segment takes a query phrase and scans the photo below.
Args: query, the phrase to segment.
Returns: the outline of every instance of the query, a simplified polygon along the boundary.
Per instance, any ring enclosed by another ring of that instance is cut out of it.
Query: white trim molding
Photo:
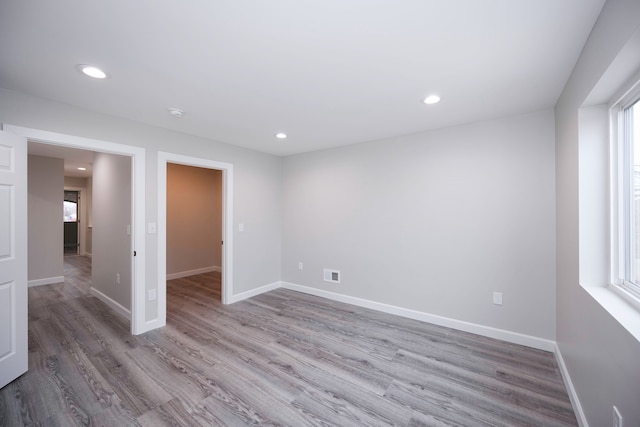
[[[170,280],[187,277],[200,274],[211,272],[221,272],[222,270],[220,266],[208,266],[210,267],[205,267],[197,269],[189,270],[180,272],[172,273],[166,273],[166,280]]]
[[[54,277],[45,278],[30,280],[28,282],[28,287],[33,287],[60,283],[64,282],[64,276],[56,276]]]
[[[24,137],[31,141],[98,152],[128,156],[132,158],[132,207],[131,258],[132,262],[131,277],[131,312],[127,311],[131,320],[131,333],[135,335],[146,332],[145,326],[146,310],[145,288],[146,284],[146,253],[145,214],[146,200],[145,193],[146,157],[146,150],[141,147],[47,131],[4,124],[4,130]],[[134,251],[138,254],[133,256]]]
[[[508,342],[551,352],[555,351],[555,342],[550,340],[505,330],[436,315],[428,313],[355,297],[286,282],[282,282],[283,288],[292,290],[358,306],[404,317],[475,334]]]
[[[158,312],[157,319],[149,319],[144,326],[146,330],[164,326],[166,322],[166,281],[168,277],[166,270],[166,218],[167,164],[172,163],[203,168],[214,169],[222,171],[223,183],[223,212],[222,239],[223,243],[221,269],[221,291],[223,304],[230,304],[233,294],[233,164],[206,159],[159,151],[157,159],[157,242],[158,247],[157,254],[157,292]]]
[[[572,381],[559,347],[556,342],[554,352],[561,374],[563,380],[569,396],[570,401],[574,410],[578,423],[580,427],[588,427],[588,423],[583,409]]]
[[[282,282],[276,282],[269,284],[230,296],[229,304],[237,302],[259,295],[282,287]]]
[[[122,316],[128,320],[131,320],[131,312],[123,306],[114,300],[92,286],[90,289],[90,293],[97,298],[103,302],[117,313]]]

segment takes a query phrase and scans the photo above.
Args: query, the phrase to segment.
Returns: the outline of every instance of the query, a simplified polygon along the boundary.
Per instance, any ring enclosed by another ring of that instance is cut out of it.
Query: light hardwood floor
[[[555,359],[549,353],[285,290],[278,290],[229,306],[221,305],[219,275],[211,273],[167,282],[167,327],[139,336],[130,336],[128,323],[90,294],[90,264],[84,256],[65,258],[65,283],[29,289],[29,372],[0,390],[0,426],[40,425],[45,426],[124,426],[129,425],[156,426],[280,425],[299,426],[577,426]]]

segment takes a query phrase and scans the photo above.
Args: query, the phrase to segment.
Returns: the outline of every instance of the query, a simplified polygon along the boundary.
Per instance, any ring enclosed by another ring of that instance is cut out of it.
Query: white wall
[[[552,111],[543,112],[284,158],[283,280],[302,285],[546,339],[555,338],[554,191],[554,125]],[[322,269],[326,267],[341,270],[342,284],[323,283]],[[504,306],[492,305],[492,291],[503,292]],[[298,261],[304,262],[304,271],[297,270]]]
[[[598,255],[598,248],[580,256],[581,241],[579,225],[588,225],[579,216],[580,176],[579,151],[590,148],[579,137],[580,119],[587,120],[597,112],[597,108],[587,111],[580,117],[579,110],[585,100],[603,77],[614,60],[640,25],[640,2],[633,0],[608,0],[601,14],[555,108],[556,127],[557,259],[557,343],[590,426],[612,426],[612,406],[617,405],[623,415],[625,426],[640,426],[640,406],[638,402],[640,395],[640,343],[609,314],[580,284],[580,260],[585,261]],[[603,276],[598,270],[589,272],[591,277]],[[638,60],[639,56],[636,49],[633,56]],[[598,242],[598,236],[592,236],[594,242]],[[588,221],[598,221],[595,216]],[[622,76],[619,85],[625,80]]]
[[[157,152],[162,151],[234,164],[234,254],[233,289],[236,294],[279,281],[280,277],[281,255],[282,187],[281,170],[282,160],[278,157],[206,139],[145,125],[128,120],[96,113],[24,94],[0,89],[0,122],[9,124],[141,147],[146,149],[146,179],[144,192],[147,222],[157,222]],[[146,290],[157,289],[157,234],[149,234],[146,241]],[[157,301],[149,301],[146,307],[146,321],[157,319]],[[237,223],[245,223],[245,232],[237,233]],[[176,120],[168,115],[166,120]],[[189,117],[185,117],[185,127]]]
[[[167,171],[167,275],[186,274],[193,271],[202,271],[216,268],[220,269],[222,264],[222,171],[168,163]]]
[[[131,307],[132,263],[132,237],[128,228],[132,223],[131,163],[132,159],[128,157],[95,152],[93,167],[93,186],[94,190],[93,205],[94,209],[93,218],[93,232],[92,287],[116,302],[129,311]],[[120,274],[120,284],[117,283],[116,274]]]
[[[50,279],[54,282],[63,275],[63,218],[62,212],[64,179],[64,161],[60,159],[29,155],[28,161],[28,280],[46,282],[46,279]]]

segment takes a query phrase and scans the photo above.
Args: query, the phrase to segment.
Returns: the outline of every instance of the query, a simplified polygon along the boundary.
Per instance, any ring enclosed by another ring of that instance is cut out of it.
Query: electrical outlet
[[[303,262],[298,262],[298,270],[303,270]]]
[[[116,284],[118,284],[119,286],[120,282],[120,275],[118,272],[116,275]]]
[[[501,292],[493,292],[493,304],[498,305],[502,305],[503,303],[503,296]]]
[[[614,404],[613,409],[613,427],[623,427],[623,419],[617,407]]]

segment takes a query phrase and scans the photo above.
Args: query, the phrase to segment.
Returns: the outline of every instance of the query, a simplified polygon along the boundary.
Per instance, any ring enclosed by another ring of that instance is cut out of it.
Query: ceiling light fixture
[[[79,64],[76,68],[81,72],[87,76],[98,79],[103,79],[107,77],[106,73],[100,69],[94,66],[83,64]]]
[[[84,171],[85,171],[88,169],[84,167],[78,167],[77,170]]]
[[[438,103],[440,101],[440,97],[438,95],[432,94],[434,95],[430,95],[424,99],[423,103],[430,105]]]
[[[178,118],[182,118],[184,114],[184,111],[180,109],[176,108],[169,108],[168,110],[170,115],[173,117]]]
[[[287,134],[280,132],[280,133],[275,134],[276,138],[281,139],[285,139],[287,138]]]

